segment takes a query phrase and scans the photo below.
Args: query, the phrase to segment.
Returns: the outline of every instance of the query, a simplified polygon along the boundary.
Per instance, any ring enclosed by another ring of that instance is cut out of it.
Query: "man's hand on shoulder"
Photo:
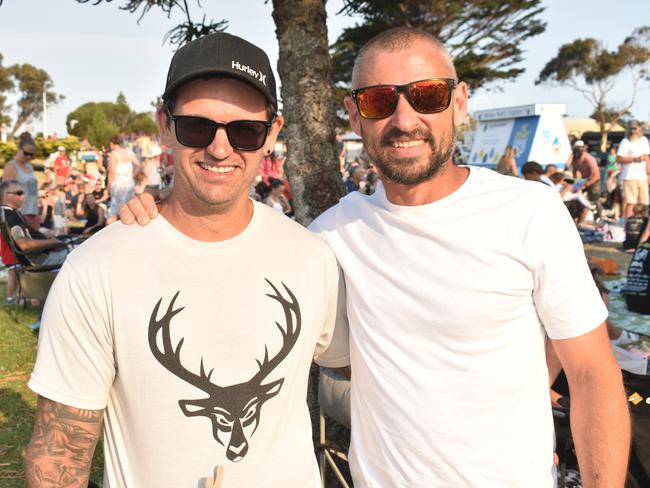
[[[152,195],[146,192],[132,198],[127,204],[120,209],[120,219],[125,225],[130,225],[136,222],[142,226],[147,225],[150,221],[158,215],[158,209],[155,201]]]
[[[58,486],[83,487],[87,486],[93,453],[102,428],[103,411],[82,409],[68,406],[39,396],[33,434],[25,454],[25,475],[27,487]]]

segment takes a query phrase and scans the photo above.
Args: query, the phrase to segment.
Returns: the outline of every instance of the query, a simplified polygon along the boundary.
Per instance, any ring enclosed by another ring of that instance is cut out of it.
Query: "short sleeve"
[[[329,299],[326,318],[315,351],[314,360],[321,366],[336,368],[349,365],[349,330],[347,318],[346,303],[346,295],[345,284],[341,268],[337,265],[336,277],[329,291]]]
[[[28,385],[34,392],[51,400],[78,408],[99,410],[106,407],[109,392],[115,376],[115,366],[111,335],[107,317],[101,313],[89,293],[90,287],[85,285],[75,272],[70,262],[66,260],[57,277],[49,293],[42,316],[36,363]]]
[[[596,328],[607,319],[607,309],[601,298],[589,269],[581,240],[574,223],[561,199],[550,193],[540,200],[529,225],[529,229],[525,237],[524,248],[530,254],[535,281],[533,299],[537,313],[549,337],[553,339],[564,339],[582,335]]]
[[[628,156],[629,147],[630,141],[626,138],[624,138],[620,143],[618,148],[617,155],[620,156],[624,156],[624,157]]]
[[[13,239],[16,240],[28,238],[23,228],[19,225],[15,225],[10,228],[10,232]]]
[[[643,145],[642,154],[650,154],[650,143],[647,138],[648,137],[643,137]]]

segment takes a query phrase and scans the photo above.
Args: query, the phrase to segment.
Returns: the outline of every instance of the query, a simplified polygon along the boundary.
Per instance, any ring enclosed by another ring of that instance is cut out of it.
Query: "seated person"
[[[633,208],[633,215],[628,218],[625,224],[625,240],[622,247],[626,250],[634,250],[640,243],[645,242],[640,240],[643,231],[647,225],[648,221],[648,217],[645,216],[646,210],[646,206],[641,204],[635,204]]]
[[[11,235],[17,248],[24,252],[31,254],[30,263],[38,265],[47,265],[62,264],[68,252],[65,244],[60,240],[53,238],[46,238],[41,234],[30,231],[24,217],[19,210],[24,198],[24,191],[18,182],[14,180],[8,180],[0,183],[0,200],[2,204],[2,219],[7,223]]]
[[[565,203],[573,201],[577,201],[584,207],[591,209],[595,208],[580,189],[579,190],[580,183],[576,184],[574,179],[571,173],[566,174],[560,173],[554,173],[550,178],[550,180],[559,193]]]
[[[94,193],[88,193],[86,194],[80,194],[77,206],[76,217],[85,219],[85,224],[82,230],[82,234],[88,236],[100,230],[105,227],[106,221],[104,209],[99,205],[97,203],[94,196]]]

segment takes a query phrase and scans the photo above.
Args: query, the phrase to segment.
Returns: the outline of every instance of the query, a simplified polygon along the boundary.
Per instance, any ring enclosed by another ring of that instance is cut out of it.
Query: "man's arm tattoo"
[[[28,488],[45,487],[87,487],[90,468],[93,454],[102,426],[103,411],[82,409],[67,406],[39,396],[34,431],[25,456],[26,480]]]

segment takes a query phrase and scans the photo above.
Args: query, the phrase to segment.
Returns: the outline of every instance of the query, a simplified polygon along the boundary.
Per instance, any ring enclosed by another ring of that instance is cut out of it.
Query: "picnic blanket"
[[[621,368],[636,374],[646,375],[650,373],[650,315],[646,315],[630,312],[627,308],[623,292],[626,280],[622,279],[609,281],[604,283],[609,291],[609,321],[618,328],[625,331],[620,339],[612,342],[614,353]]]

